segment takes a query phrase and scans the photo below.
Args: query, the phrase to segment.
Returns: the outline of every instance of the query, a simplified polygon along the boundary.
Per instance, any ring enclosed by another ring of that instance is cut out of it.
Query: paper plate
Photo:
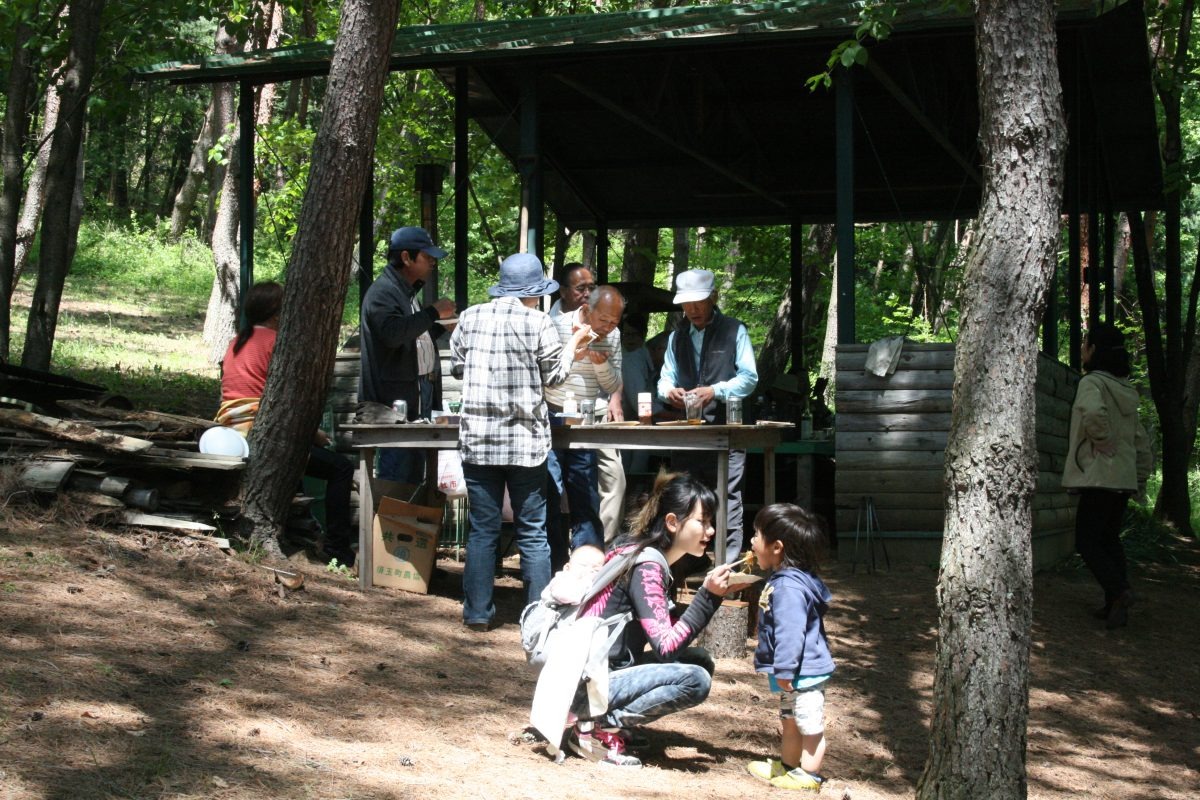
[[[237,431],[227,427],[214,427],[207,430],[201,437],[199,441],[199,449],[201,453],[205,454],[247,457],[249,453],[248,443],[245,437]]]

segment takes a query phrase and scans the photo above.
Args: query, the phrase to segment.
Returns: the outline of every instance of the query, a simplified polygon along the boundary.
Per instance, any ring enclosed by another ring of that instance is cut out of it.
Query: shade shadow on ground
[[[445,560],[431,596],[378,589],[363,593],[352,582],[306,565],[307,588],[280,598],[267,570],[167,536],[23,522],[0,530],[0,781],[7,798],[311,797],[502,798],[730,797],[763,791],[744,771],[744,762],[774,752],[778,734],[777,706],[747,658],[721,659],[708,702],[651,726],[646,770],[602,770],[575,757],[557,767],[539,744],[523,737],[533,685],[517,640],[515,621],[525,597],[509,570],[496,591],[501,628],[481,636],[461,627],[459,566]],[[1087,576],[1074,571],[1037,575],[1028,764],[1031,797],[1186,798],[1196,785],[1196,569],[1188,563],[1136,572],[1145,596],[1125,631],[1109,632],[1086,615],[1096,592]],[[830,789],[861,799],[911,797],[925,758],[934,640],[933,571],[922,566],[866,575],[835,564],[826,574],[836,600],[827,624],[839,667],[827,696]]]

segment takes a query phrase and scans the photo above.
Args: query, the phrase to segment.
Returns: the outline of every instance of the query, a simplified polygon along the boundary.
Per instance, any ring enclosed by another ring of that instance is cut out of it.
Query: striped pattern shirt
[[[449,342],[452,371],[463,379],[459,446],[464,462],[480,465],[534,467],[545,460],[550,449],[551,439],[548,411],[542,387],[562,383],[570,372],[572,354],[563,347],[562,340],[546,313],[525,307],[517,298],[503,297],[464,310]]]
[[[601,364],[595,364],[588,358],[573,361],[569,378],[564,383],[546,389],[545,394],[547,402],[562,408],[567,392],[572,392],[576,402],[589,398],[597,400],[597,416],[603,416],[609,396],[621,389],[622,349],[620,343],[620,331],[615,327],[608,335],[592,342],[588,349],[610,355],[608,360]],[[574,327],[579,324],[579,309],[552,317],[564,347],[574,333]]]

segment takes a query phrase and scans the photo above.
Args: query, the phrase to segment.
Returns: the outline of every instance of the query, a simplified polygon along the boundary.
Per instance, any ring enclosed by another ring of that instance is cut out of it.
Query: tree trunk
[[[46,177],[51,148],[60,108],[59,86],[63,79],[61,75],[47,86],[41,128],[37,145],[37,152],[27,184],[20,217],[17,228],[12,284],[14,289],[26,267],[34,238],[44,207],[46,195]]]
[[[1164,295],[1160,306],[1151,256],[1155,225],[1159,216],[1150,211],[1143,222],[1139,212],[1128,212],[1138,298],[1141,309],[1151,393],[1159,419],[1162,446],[1161,455],[1162,480],[1154,515],[1183,532],[1191,532],[1191,500],[1188,489],[1188,471],[1195,444],[1197,395],[1200,390],[1200,355],[1195,348],[1197,287],[1193,276],[1192,290],[1188,298],[1186,320],[1181,319],[1184,307],[1182,274],[1180,181],[1168,181],[1164,191],[1165,201],[1162,217],[1164,229]],[[1174,53],[1166,53],[1162,37],[1156,36],[1152,52],[1155,56],[1156,87],[1163,113],[1164,130],[1162,151],[1165,175],[1178,174],[1183,160],[1181,104],[1195,0],[1185,0],[1180,5]],[[1195,271],[1200,275],[1200,261]]]
[[[1180,531],[1190,532],[1190,497],[1188,491],[1188,471],[1190,456],[1195,443],[1195,408],[1193,404],[1189,426],[1189,415],[1184,403],[1185,375],[1183,371],[1169,368],[1168,348],[1164,345],[1161,317],[1173,314],[1172,308],[1161,309],[1156,292],[1154,271],[1149,244],[1151,233],[1142,222],[1140,212],[1128,211],[1139,305],[1142,312],[1151,395],[1158,415],[1161,438],[1161,462],[1162,480],[1155,510],[1156,516],[1175,525]],[[1189,376],[1195,373],[1195,357],[1189,359]]]
[[[674,277],[684,271],[687,271],[690,257],[689,228],[681,227],[672,229],[673,243],[673,265],[672,273]]]
[[[265,39],[261,44],[267,49],[273,49],[279,46],[282,35],[284,20],[284,12],[283,3],[272,0],[263,4],[264,17],[269,19]],[[255,119],[257,130],[265,131],[272,121],[278,84],[271,82],[262,85],[258,93]],[[275,178],[274,184],[278,187],[282,187],[286,181],[282,163],[276,162],[274,166]],[[261,180],[256,177],[255,181],[256,195],[266,189]]]
[[[398,15],[397,0],[346,0],[342,7],[339,35],[334,47],[325,106],[313,150],[309,182],[297,222],[297,231],[290,260],[279,334],[257,420],[250,434],[251,458],[242,483],[245,517],[252,529],[251,540],[275,556],[290,499],[305,464],[312,435],[320,420],[326,387],[333,365],[361,202],[372,160],[390,50]]]
[[[227,93],[231,90],[229,84],[216,84],[193,148],[183,184],[176,195],[171,214],[169,233],[170,240],[177,241],[185,230],[201,186],[206,174],[208,154],[213,144],[215,131],[223,130],[228,121],[218,118],[217,94],[222,91]]]
[[[765,337],[756,362],[758,381],[754,396],[764,395],[774,385],[775,379],[787,369],[789,357],[794,359],[798,356],[791,352],[792,326],[797,317],[793,313],[791,298],[791,280],[783,288],[782,299],[777,308],[772,324]],[[801,397],[807,397],[807,374],[801,377]]]
[[[825,400],[827,404],[832,405],[835,397],[836,375],[836,351],[838,340],[837,333],[838,319],[838,281],[836,264],[831,264],[831,273],[829,301],[826,308],[825,331],[821,352],[821,359],[817,375],[828,380]]]
[[[597,237],[595,231],[584,230],[582,233],[582,250],[581,263],[590,270],[594,271],[596,261]]]
[[[798,374],[803,373],[803,379],[808,385],[811,368],[815,332],[822,329],[818,316],[823,310],[818,303],[818,290],[827,265],[832,270],[832,255],[836,239],[834,226],[829,224],[810,226],[808,236],[808,252],[805,258],[805,267],[801,290],[801,307],[798,311],[801,328],[801,340],[804,344],[802,354],[792,354],[792,371]],[[825,398],[829,403],[832,398]]]
[[[1126,213],[1121,213],[1116,218],[1116,235],[1114,251],[1113,291],[1118,307],[1122,306],[1126,293],[1126,282],[1131,246],[1129,221]],[[1118,314],[1124,314],[1120,310]]]
[[[238,296],[240,281],[240,257],[238,244],[239,222],[239,203],[238,188],[241,167],[238,144],[239,136],[236,121],[229,127],[233,134],[228,141],[227,163],[221,189],[220,202],[212,234],[212,243],[215,271],[206,313],[203,336],[210,362],[216,364],[221,361],[230,340],[236,333]],[[233,84],[214,84],[214,99],[220,109],[217,113],[221,119],[233,119]]]
[[[62,105],[55,130],[47,169],[46,204],[43,216],[37,280],[30,309],[22,365],[29,368],[47,370],[50,364],[62,290],[76,242],[78,224],[72,225],[72,219],[87,100],[95,65],[96,49],[104,0],[79,0],[72,4],[69,18],[70,44],[60,92]]]
[[[1056,56],[1055,4],[1046,0],[980,0],[975,7],[981,148],[985,174],[978,243],[967,265],[961,329],[956,352],[951,427],[946,453],[946,518],[938,587],[939,618],[929,756],[918,785],[919,800],[1013,800],[1027,797],[1025,761],[1032,592],[1032,500],[1036,488],[1035,393],[1039,327],[1056,260],[1066,131]]]
[[[22,190],[23,156],[28,130],[28,108],[34,87],[32,55],[26,47],[32,35],[32,28],[23,20],[16,25],[13,36],[12,49],[13,58],[10,66],[2,138],[0,142],[0,163],[3,183],[0,189],[0,363],[7,363],[9,357],[12,295],[14,283],[17,227]]]
[[[115,209],[121,212],[120,216],[124,218],[129,207],[129,183],[127,151],[127,133],[130,122],[129,116],[125,116],[117,122],[110,134],[110,162],[108,166],[109,177],[106,201]]]
[[[1079,267],[1079,284],[1081,288],[1080,303],[1081,320],[1085,329],[1091,317],[1091,297],[1089,289],[1089,274],[1093,256],[1090,246],[1090,227],[1092,219],[1090,214],[1081,213],[1079,225],[1080,252]]]
[[[179,239],[187,225],[201,186],[208,172],[209,153],[217,137],[222,135],[232,120],[232,84],[228,83],[213,84],[213,92],[199,133],[193,148],[186,178],[175,199],[175,205],[172,211],[169,236],[172,241]],[[218,54],[227,55],[239,51],[240,44],[223,25],[218,27],[215,42],[215,49]]]
[[[659,233],[658,228],[639,228],[625,231],[625,245],[623,257],[621,277],[622,281],[642,283],[648,285],[653,285],[657,260]]]

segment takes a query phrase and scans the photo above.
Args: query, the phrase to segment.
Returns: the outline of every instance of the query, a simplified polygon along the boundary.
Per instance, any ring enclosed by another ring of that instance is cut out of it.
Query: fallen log
[[[104,432],[84,423],[54,418],[29,412],[7,409],[0,409],[0,426],[31,431],[48,435],[56,439],[91,445],[108,452],[121,453],[140,453],[153,447],[153,443],[147,440]]]
[[[69,400],[60,402],[59,405],[76,413],[116,421],[154,423],[170,425],[181,431],[205,430],[212,427],[216,427],[220,424],[212,420],[151,410],[137,411],[124,411],[114,408],[98,406],[86,401]]]

